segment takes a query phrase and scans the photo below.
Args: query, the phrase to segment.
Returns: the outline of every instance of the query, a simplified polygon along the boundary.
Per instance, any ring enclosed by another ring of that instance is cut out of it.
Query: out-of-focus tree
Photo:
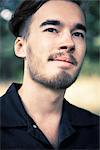
[[[100,14],[99,9],[99,3],[100,1],[98,0],[90,0],[89,6],[90,5],[87,16],[87,23],[88,35],[87,39],[88,37],[88,43],[87,45],[88,51],[87,51],[89,58],[95,60],[96,62],[99,56],[100,38],[100,34],[99,33],[100,27],[99,20],[100,22],[99,18],[100,20],[99,16],[100,18],[99,14],[100,16],[99,12]]]
[[[0,81],[7,80],[9,80],[13,78],[16,79],[14,78],[19,78],[19,77],[22,72],[22,68],[21,70],[22,64],[22,60],[20,60],[16,57],[15,57],[14,53],[14,49],[13,47],[15,38],[11,33],[9,30],[8,24],[8,20],[9,20],[11,16],[7,16],[10,14],[7,14],[7,10],[11,12],[12,14],[14,10],[21,0],[0,0]]]
[[[100,1],[98,0],[83,0],[87,3],[88,1],[88,7],[86,15],[87,32],[87,51],[86,58],[84,63],[84,67],[83,67],[82,71],[83,75],[84,73],[88,75],[98,75],[100,74],[99,63],[99,55],[100,39],[100,12]]]
[[[23,70],[22,67],[23,63],[22,60],[17,58],[14,53],[14,49],[13,47],[15,38],[10,32],[8,26],[8,22],[10,15],[10,13],[12,13],[22,0],[0,0],[0,81],[13,79],[19,79],[19,77],[22,77]],[[98,70],[99,62],[99,53],[100,41],[99,26],[100,28],[99,19],[99,0],[88,0],[88,8],[86,17],[87,19],[87,52],[85,62],[82,71],[83,74],[91,75],[95,74],[99,74]],[[83,1],[87,3],[87,0],[85,0]],[[1,15],[5,15],[5,17],[4,17]],[[6,10],[5,12],[3,11]]]

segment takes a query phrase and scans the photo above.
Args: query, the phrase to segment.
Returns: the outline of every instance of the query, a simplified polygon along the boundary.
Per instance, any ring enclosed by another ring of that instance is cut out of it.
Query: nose
[[[67,35],[62,35],[60,42],[61,42],[60,45],[59,50],[66,50],[67,53],[73,53],[75,50],[75,44],[72,38],[71,34],[65,34]]]

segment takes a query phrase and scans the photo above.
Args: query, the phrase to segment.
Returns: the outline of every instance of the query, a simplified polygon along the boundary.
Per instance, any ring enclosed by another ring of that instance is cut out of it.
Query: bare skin
[[[53,146],[57,147],[59,126],[62,113],[62,108],[64,95],[66,88],[55,89],[40,83],[36,80],[32,78],[32,73],[35,71],[36,77],[47,80],[53,79],[60,74],[63,79],[63,75],[69,74],[73,80],[77,73],[80,68],[84,58],[86,46],[85,43],[85,38],[82,37],[82,33],[85,36],[84,30],[75,28],[75,24],[81,24],[85,25],[85,21],[84,16],[81,10],[75,3],[69,2],[52,0],[44,4],[35,14],[32,19],[33,20],[30,26],[30,34],[27,41],[20,37],[17,38],[15,44],[15,52],[17,56],[25,59],[25,64],[23,84],[22,85],[18,92],[22,100],[24,106],[27,112],[30,116],[36,123],[37,125],[45,135]],[[50,20],[48,19],[59,20],[64,26],[60,26],[49,25],[42,27],[40,27],[41,22],[45,20]],[[61,58],[59,58],[63,60],[48,61],[48,57],[52,54],[56,52],[57,54],[60,50],[65,55]],[[69,59],[70,54],[74,56],[78,65],[70,63],[71,59]],[[67,46],[68,50],[73,48],[73,52],[69,53],[65,48],[61,48]],[[47,26],[49,28],[54,28],[54,30],[47,30]],[[65,56],[68,61],[64,62]],[[59,34],[58,32],[59,29]],[[31,74],[30,72],[31,69]]]
[[[41,85],[39,85],[36,83],[34,81],[32,86],[30,79],[29,81],[28,78],[24,81],[27,81],[25,86],[25,83],[19,91],[19,94],[22,99],[24,106],[27,112],[36,123],[37,125],[45,135],[53,146],[56,147],[58,140],[58,136],[59,124],[61,116],[62,106],[64,94],[64,91],[59,90],[56,91],[48,89]],[[29,86],[29,88],[24,88],[24,86],[27,87]],[[34,89],[33,87],[34,85]],[[59,95],[58,93],[59,91]],[[41,102],[41,106],[40,104]]]

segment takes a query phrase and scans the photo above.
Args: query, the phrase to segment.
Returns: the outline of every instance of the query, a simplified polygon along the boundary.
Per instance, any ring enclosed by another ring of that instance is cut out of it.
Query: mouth
[[[52,61],[59,61],[67,63],[73,64],[72,60],[69,58],[61,57],[57,57],[59,58],[56,58]]]
[[[75,65],[76,67],[77,63],[76,59],[72,56],[67,57],[65,56],[58,56],[56,57],[51,57],[50,56],[49,61],[62,62],[66,64],[68,64]]]

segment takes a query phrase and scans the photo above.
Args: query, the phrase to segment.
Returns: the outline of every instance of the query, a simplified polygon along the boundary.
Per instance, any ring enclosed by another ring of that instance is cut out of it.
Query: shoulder
[[[89,111],[78,107],[72,104],[70,104],[66,99],[65,102],[65,109],[67,109],[67,111],[69,119],[72,123],[73,124],[85,126],[83,125],[87,126],[85,125],[97,125],[98,126],[99,125],[100,117],[98,115],[94,114],[93,113]]]
[[[0,110],[4,109],[3,108],[3,106],[6,106],[10,97],[9,96],[6,92],[4,95],[0,97]]]
[[[5,106],[9,104],[10,103],[12,102],[10,101],[16,97],[18,97],[18,96],[17,92],[19,88],[21,85],[20,84],[12,83],[4,95],[0,97],[0,104],[1,106]]]
[[[10,98],[11,100],[12,98],[14,93],[15,93],[14,89],[14,85],[12,84],[8,89],[4,95],[0,97],[0,110],[3,110],[7,108],[5,107],[9,107]]]
[[[18,109],[17,108],[21,109],[18,107],[21,105],[20,102],[16,87],[16,84],[12,84],[8,89],[6,93],[2,96],[0,98],[0,117],[1,121],[0,122],[0,126],[7,126],[8,124],[9,123],[9,125],[10,124],[15,121],[16,120],[17,112]],[[10,121],[12,122],[10,123],[8,122],[10,122]]]

